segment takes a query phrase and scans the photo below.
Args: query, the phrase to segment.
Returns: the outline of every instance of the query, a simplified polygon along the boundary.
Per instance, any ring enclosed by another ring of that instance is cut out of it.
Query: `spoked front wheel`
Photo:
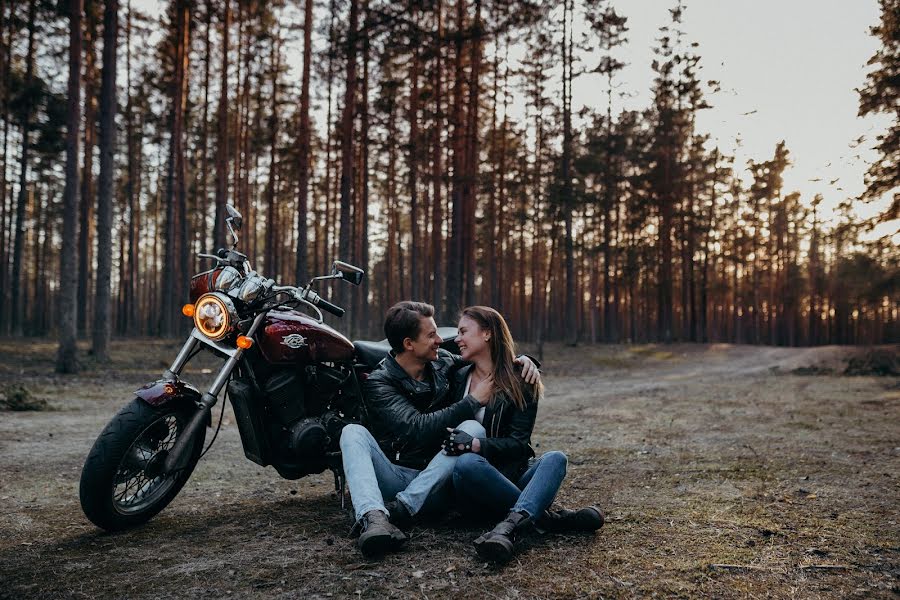
[[[189,454],[180,468],[167,473],[163,472],[165,459],[188,422],[190,411],[170,406],[155,408],[136,398],[114,417],[99,436],[90,452],[83,468],[80,485],[80,501],[86,516],[97,526],[110,531],[118,531],[139,525],[149,520],[169,504],[183,487],[195,467],[200,455],[205,437],[205,429],[200,429]]]

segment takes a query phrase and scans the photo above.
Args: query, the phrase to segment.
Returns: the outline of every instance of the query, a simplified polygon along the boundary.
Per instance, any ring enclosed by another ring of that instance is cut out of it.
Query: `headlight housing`
[[[241,283],[242,277],[238,271],[233,267],[227,266],[219,272],[215,280],[214,289],[217,291],[227,292]]]
[[[204,294],[196,303],[193,317],[195,325],[199,331],[212,340],[221,340],[229,335],[237,322],[237,312],[232,301],[224,294],[215,292]]]

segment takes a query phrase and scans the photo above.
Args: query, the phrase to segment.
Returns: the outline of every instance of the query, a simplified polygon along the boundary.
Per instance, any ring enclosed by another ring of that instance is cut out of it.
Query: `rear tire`
[[[205,438],[205,428],[200,430],[184,466],[170,474],[157,474],[168,451],[182,433],[193,411],[188,408],[169,406],[154,408],[136,397],[115,415],[96,440],[84,464],[80,484],[80,498],[82,509],[89,520],[99,527],[108,531],[119,531],[143,524],[162,510],[173,500],[187,481],[199,460]]]

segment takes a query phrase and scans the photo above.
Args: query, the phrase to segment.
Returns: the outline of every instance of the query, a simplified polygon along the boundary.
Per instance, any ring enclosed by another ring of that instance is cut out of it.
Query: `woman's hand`
[[[480,453],[480,440],[463,431],[456,429],[447,428],[448,434],[443,443],[443,447],[444,453],[450,456],[458,456],[465,453],[470,452]]]
[[[523,355],[516,358],[514,362],[522,366],[522,377],[528,384],[535,385],[541,380],[540,372],[532,360],[527,355]]]
[[[489,402],[494,392],[494,384],[493,375],[490,375],[483,380],[479,382],[471,392],[471,394],[482,406],[486,406]]]

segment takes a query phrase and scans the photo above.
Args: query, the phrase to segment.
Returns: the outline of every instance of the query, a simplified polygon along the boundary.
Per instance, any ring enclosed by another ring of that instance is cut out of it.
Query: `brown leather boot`
[[[404,533],[388,521],[387,515],[379,510],[372,510],[364,514],[361,520],[361,533],[358,541],[358,545],[363,555],[368,558],[380,556],[386,553],[400,548],[409,539]]]

